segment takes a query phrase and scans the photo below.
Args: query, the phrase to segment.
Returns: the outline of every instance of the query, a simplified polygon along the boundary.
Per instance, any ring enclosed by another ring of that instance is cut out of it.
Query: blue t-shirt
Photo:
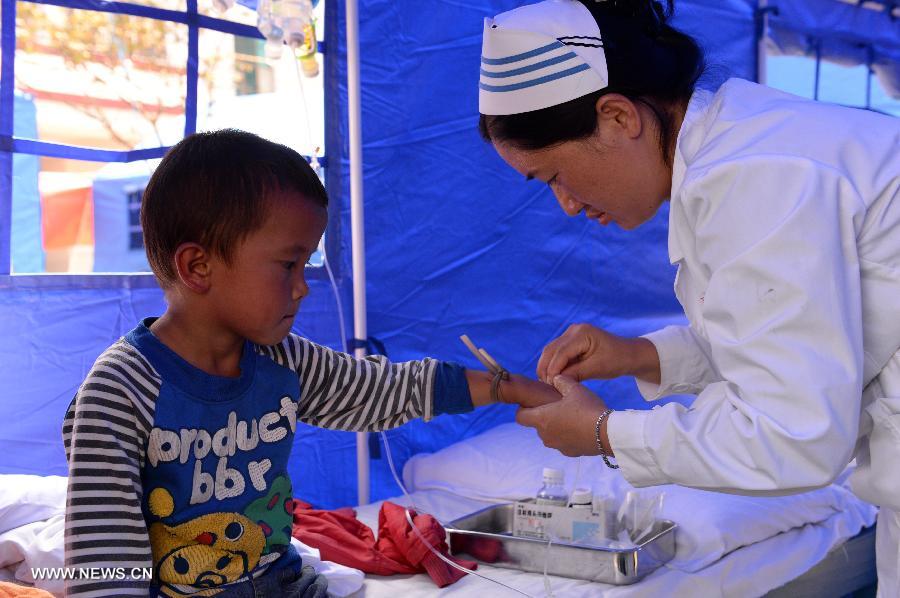
[[[264,348],[245,342],[240,362],[240,375],[234,378],[213,376],[193,366],[159,341],[148,328],[154,319],[147,319],[100,356],[71,406],[63,428],[70,465],[70,505],[96,504],[99,499],[105,507],[66,524],[66,562],[87,568],[92,558],[108,567],[114,537],[119,537],[122,560],[139,567],[152,565],[154,584],[167,593],[188,594],[237,582],[275,568],[300,567],[300,557],[290,545],[293,492],[287,466],[298,421],[333,429],[368,430],[387,429],[418,417],[472,410],[463,367],[430,359],[394,364],[377,355],[361,361],[291,334],[279,345]],[[118,531],[101,545],[111,550],[95,557],[98,537],[86,535],[88,525]],[[122,596],[147,585],[129,578],[118,585],[102,585]],[[97,579],[83,585],[76,580],[67,591],[69,595],[97,589]],[[95,493],[71,492],[72,486],[95,489]]]

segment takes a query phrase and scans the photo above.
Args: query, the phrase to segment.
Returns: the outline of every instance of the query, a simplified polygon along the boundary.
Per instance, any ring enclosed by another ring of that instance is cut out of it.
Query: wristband
[[[477,348],[466,335],[462,335],[460,338],[473,354],[486,368],[493,376],[490,389],[490,395],[492,402],[503,402],[500,396],[500,382],[504,380],[509,380],[510,376],[509,372],[501,366],[482,348]]]

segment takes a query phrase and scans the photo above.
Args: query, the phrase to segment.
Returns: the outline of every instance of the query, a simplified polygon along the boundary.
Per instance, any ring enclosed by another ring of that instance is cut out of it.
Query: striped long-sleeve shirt
[[[149,318],[104,352],[95,363],[68,409],[62,431],[69,467],[65,538],[66,566],[76,573],[67,583],[67,595],[90,596],[147,595],[151,587],[166,595],[211,595],[222,587],[275,568],[299,565],[299,557],[290,545],[292,491],[287,466],[297,421],[340,430],[379,430],[398,426],[414,418],[430,418],[433,413],[466,411],[472,408],[463,370],[458,365],[427,359],[394,364],[379,356],[359,360],[290,334],[280,345],[265,347],[245,344],[237,379],[212,376],[190,365],[152,335]]]

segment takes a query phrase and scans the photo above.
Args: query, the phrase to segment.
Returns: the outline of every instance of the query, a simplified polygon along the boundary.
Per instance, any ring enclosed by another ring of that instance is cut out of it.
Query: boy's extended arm
[[[523,407],[535,407],[559,400],[561,396],[553,386],[518,375],[514,374],[499,384],[499,398],[501,402],[517,404]],[[470,391],[473,406],[485,406],[493,402],[490,391],[493,376],[490,372],[466,369],[465,373]]]
[[[132,365],[111,349],[94,366],[69,408],[63,424],[63,436],[69,469],[65,525],[65,565],[71,578],[66,581],[66,596],[147,596],[150,580],[142,574],[153,566],[148,533],[141,507],[142,486],[140,473],[150,415],[136,394],[153,385]]]
[[[483,372],[471,372],[455,364],[427,358],[417,361],[393,363],[383,356],[372,356],[361,359],[321,346],[296,335],[291,335],[280,345],[271,349],[276,360],[285,362],[299,373],[302,387],[298,416],[304,422],[321,427],[346,430],[371,431],[393,428],[415,418],[429,419],[441,413],[462,413],[489,402],[490,375]],[[545,402],[548,396],[541,392],[546,386],[515,375],[512,380],[501,383],[501,397],[510,402],[524,388]],[[534,389],[530,385],[540,385],[539,392]]]

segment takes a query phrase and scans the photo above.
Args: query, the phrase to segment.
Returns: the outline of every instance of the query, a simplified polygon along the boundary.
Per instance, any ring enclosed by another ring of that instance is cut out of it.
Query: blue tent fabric
[[[522,0],[470,0],[465,2],[361,0],[359,6],[369,335],[381,340],[392,360],[407,360],[429,355],[479,367],[457,338],[465,332],[512,371],[532,375],[543,346],[575,322],[589,322],[622,334],[636,335],[684,320],[672,290],[674,271],[667,258],[667,209],[633,233],[564,216],[546,186],[521,179],[477,136],[477,81],[483,18],[518,6]],[[80,277],[60,286],[18,288],[13,280],[0,279],[0,437],[0,473],[65,473],[59,429],[72,395],[96,356],[142,317],[163,312],[163,294],[144,277],[135,286],[91,288],[91,277]],[[343,1],[326,2],[327,187],[330,194],[328,252],[334,266],[348,333],[352,330],[345,24]],[[702,85],[712,87],[728,76],[754,77],[756,55],[754,6],[750,0],[685,0],[677,3],[675,24],[696,35],[707,50],[711,70]],[[356,503],[355,435],[299,425],[290,469],[296,496],[326,509]],[[413,422],[387,434],[399,468],[412,454],[435,450],[514,418],[512,407],[496,406],[460,416],[442,416],[429,423]],[[311,293],[299,315],[296,330],[315,341],[337,348],[341,347],[335,296],[321,272],[311,281]],[[614,407],[646,407],[630,379],[591,384]],[[378,444],[372,444],[372,499],[398,494]]]
[[[139,314],[159,312],[160,298],[157,289],[122,289],[74,293],[68,288],[28,289],[0,289],[0,328],[5,332],[0,338],[0,361],[3,365],[0,388],[0,473],[26,473],[46,475],[66,475],[66,469],[61,437],[62,416],[87,371],[108,339],[114,340],[131,328]]]
[[[91,288],[95,283],[89,275],[70,278],[48,277],[42,285],[24,288],[13,280],[0,286],[0,361],[0,473],[26,473],[44,475],[65,475],[67,470],[61,439],[62,418],[77,389],[96,358],[104,349],[130,330],[143,317],[160,314],[166,309],[162,293],[148,277],[123,277],[119,288]],[[310,280],[311,296],[304,304],[304,318],[295,328],[296,332],[330,345],[339,344],[338,327],[330,285],[321,280]],[[314,454],[318,449],[307,449],[303,433],[297,433],[298,444],[304,455]],[[350,504],[354,488],[344,494],[344,504]]]
[[[12,161],[13,176],[12,181],[12,208],[11,245],[10,249],[13,272],[42,272],[44,268],[44,255],[42,241],[40,196],[38,189],[39,158],[29,155],[15,154]],[[17,93],[14,97],[14,105],[13,134],[19,137],[33,138],[37,136],[36,109],[32,98]]]
[[[416,359],[428,355],[479,367],[457,338],[465,332],[513,371],[533,375],[542,346],[577,321],[591,322],[623,334],[640,334],[683,319],[672,291],[674,271],[666,256],[666,210],[633,234],[565,217],[546,188],[536,182],[526,183],[477,136],[477,79],[483,18],[514,7],[520,2],[408,3],[383,0],[364,0],[359,4],[369,334],[381,340],[393,360]],[[140,318],[164,310],[162,292],[145,282],[140,288],[91,288],[88,276],[66,288],[0,289],[0,348],[0,472],[65,473],[58,428],[70,399],[95,357]],[[326,3],[327,186],[331,200],[328,250],[336,273],[348,331],[352,330],[345,29],[344,5],[336,0]],[[296,496],[328,509],[357,502],[355,435],[299,425],[291,470]],[[703,35],[715,76],[753,76],[753,12],[742,0],[680,2],[676,22]],[[514,418],[513,408],[497,406],[460,416],[442,416],[429,423],[413,422],[387,434],[398,468],[413,454],[435,450]],[[316,342],[341,347],[335,299],[328,281],[318,276],[299,316],[296,329]],[[371,463],[373,500],[399,493],[375,437]],[[615,407],[644,406],[630,380],[592,385]]]
[[[633,234],[564,216],[546,187],[537,182],[527,183],[507,166],[477,134],[477,82],[483,18],[518,6],[522,2],[406,3],[383,0],[363,0],[359,6],[369,334],[382,339],[392,359],[411,359],[427,354],[480,367],[457,338],[465,332],[513,371],[533,375],[543,345],[576,321],[590,322],[622,333],[639,334],[683,319],[672,291],[674,271],[667,258],[667,210]],[[755,53],[753,10],[747,2],[732,0],[728,2],[679,2],[676,25],[700,34],[714,68],[707,86],[727,76],[753,77]],[[388,434],[398,467],[412,454],[434,450],[514,418],[514,409],[500,406],[461,416],[441,417],[430,423],[414,422]],[[645,407],[630,380],[594,385],[614,407]],[[388,474],[385,458],[372,458],[372,499],[400,493]],[[330,100],[346,107],[346,50],[342,38],[336,43],[328,38],[329,51],[337,57],[339,94]],[[344,176],[338,186],[329,186],[330,195],[346,207],[350,192]],[[346,144],[339,153],[329,146],[331,164],[347,172]],[[346,26],[342,11],[325,16],[329,31]],[[349,238],[341,251],[345,270],[350,271]],[[333,490],[305,494],[326,503]],[[349,232],[349,211],[343,207],[341,228]],[[340,455],[352,460],[349,446]]]

